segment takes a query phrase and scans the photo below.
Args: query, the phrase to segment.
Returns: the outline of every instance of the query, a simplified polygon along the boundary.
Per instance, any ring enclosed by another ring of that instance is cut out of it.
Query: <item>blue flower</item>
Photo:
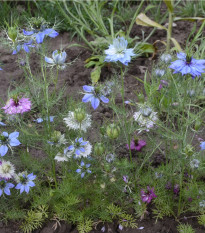
[[[21,174],[19,178],[20,178],[20,183],[17,184],[15,188],[16,189],[20,189],[20,194],[25,191],[27,193],[29,193],[30,187],[34,187],[35,185],[36,184],[32,181],[36,178],[36,175],[32,175],[34,174],[32,173],[28,175],[24,174]]]
[[[85,151],[85,144],[86,146],[88,142],[87,141],[83,141],[83,138],[76,138],[75,141],[74,145],[69,146],[68,149],[68,150],[73,151],[76,155],[80,155],[80,153],[84,153]]]
[[[2,126],[6,126],[6,124],[0,121],[0,125]]]
[[[44,120],[43,118],[37,118],[36,120],[32,120],[38,123],[42,123]],[[56,116],[49,116],[49,121],[52,122],[54,121],[54,117]],[[45,118],[46,121],[48,121],[48,117]]]
[[[194,78],[197,76],[201,76],[201,73],[203,73],[205,68],[205,60],[200,60],[194,59],[194,58],[189,56],[184,53],[181,52],[177,54],[177,57],[181,60],[177,60],[171,63],[172,64],[168,67],[174,70],[174,73],[180,73],[183,75],[189,74]]]
[[[134,49],[127,49],[127,44],[128,44],[127,40],[124,39],[124,37],[119,37],[113,40],[113,45],[112,43],[106,51],[105,49],[105,54],[107,55],[105,59],[105,61],[110,62],[115,62],[120,61],[122,64],[127,65],[129,64],[127,63],[131,61],[131,57],[136,55],[133,53]]]
[[[34,36],[36,40],[37,43],[39,44],[43,42],[45,36],[50,36],[48,37],[54,38],[60,34],[53,29],[51,28],[48,29],[37,31],[39,30],[27,31],[23,29],[24,36],[25,35],[30,36]]]
[[[36,46],[32,44],[33,42],[31,39],[29,42],[22,44],[17,45],[16,50],[14,50],[12,54],[15,55],[16,54],[22,49],[27,53],[29,53],[30,52],[29,47],[34,47]]]
[[[17,138],[18,138],[19,134],[19,132],[14,132],[10,134],[6,133],[8,132],[3,132],[0,136],[0,155],[2,156],[6,155],[6,154],[8,151],[8,147],[15,146],[17,146],[21,144]]]
[[[99,90],[93,87],[94,86],[89,86],[85,85],[83,87],[84,91],[89,93],[90,94],[85,94],[85,95],[82,99],[83,102],[88,102],[90,101],[93,108],[96,109],[98,108],[96,107],[98,107],[100,103],[100,98],[102,102],[107,103],[109,102],[109,99],[104,96],[101,94],[100,94]]]
[[[0,179],[0,195],[1,197],[4,192],[6,195],[10,195],[11,193],[10,192],[10,188],[12,188],[15,186],[11,183],[7,182],[7,180],[5,179]]]
[[[55,50],[52,54],[52,58],[45,57],[45,61],[50,64],[53,65],[57,65],[61,67],[61,68],[65,68],[65,62],[67,55],[65,51],[63,52],[61,52],[57,50]]]
[[[1,68],[0,66],[0,70],[4,70]]]
[[[81,178],[83,178],[85,175],[85,173],[91,173],[91,171],[87,168],[89,168],[91,164],[86,164],[82,161],[81,160],[80,168],[75,171],[80,174],[81,174]]]
[[[200,145],[201,149],[201,150],[205,150],[205,141],[203,143],[202,141]]]

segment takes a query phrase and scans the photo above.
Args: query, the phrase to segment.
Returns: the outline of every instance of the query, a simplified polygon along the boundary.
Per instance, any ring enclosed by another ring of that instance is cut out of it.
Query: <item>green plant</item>
[[[189,225],[187,224],[181,224],[177,226],[177,229],[179,233],[195,233],[194,229]]]

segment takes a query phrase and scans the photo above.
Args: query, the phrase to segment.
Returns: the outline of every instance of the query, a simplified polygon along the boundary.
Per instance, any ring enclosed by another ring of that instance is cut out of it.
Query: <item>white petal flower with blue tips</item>
[[[63,52],[56,50],[52,53],[52,58],[45,57],[45,61],[51,65],[52,66],[53,66],[57,65],[60,69],[64,69],[66,66],[65,62],[66,60],[67,55],[65,51]]]

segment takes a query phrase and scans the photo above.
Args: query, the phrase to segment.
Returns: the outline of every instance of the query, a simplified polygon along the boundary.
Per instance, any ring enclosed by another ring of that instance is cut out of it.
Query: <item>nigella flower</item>
[[[81,178],[83,178],[84,177],[86,173],[91,173],[91,171],[87,168],[89,168],[91,164],[86,164],[82,161],[81,160],[80,168],[75,171],[80,174],[81,174]]]
[[[141,151],[141,150],[146,144],[147,143],[143,140],[133,139],[132,141],[131,139],[130,145],[130,149],[133,150]],[[126,143],[126,148],[129,149],[129,145],[127,144]]]
[[[156,69],[155,72],[156,76],[161,78],[165,73],[165,70],[160,69]]]
[[[6,133],[8,132],[3,132],[0,136],[0,155],[2,156],[6,155],[6,154],[8,151],[8,147],[17,146],[21,144],[17,138],[18,138],[19,134],[19,132],[14,132],[10,134]]]
[[[128,42],[127,41],[124,37],[119,37],[113,40],[113,44],[111,44],[107,50],[105,50],[106,57],[105,60],[107,62],[115,62],[120,61],[122,64],[127,65],[131,61],[131,57],[134,56],[135,56],[133,48],[127,49]]]
[[[154,187],[152,188],[151,189],[148,185],[147,188],[147,192],[145,192],[142,188],[141,193],[141,198],[143,202],[150,203],[152,199],[157,197],[154,192]]]
[[[154,127],[155,123],[158,121],[157,112],[153,112],[151,108],[147,107],[144,107],[140,108],[139,112],[135,112],[133,116],[135,121],[137,121],[137,123],[147,131],[149,131],[149,129]]]
[[[160,58],[161,61],[167,64],[171,62],[172,60],[172,56],[169,54],[162,54]]]
[[[6,126],[6,124],[0,121],[0,125],[2,126]]]
[[[30,102],[29,98],[24,98],[24,97],[22,98],[14,97],[10,99],[4,107],[1,108],[4,109],[6,114],[10,114],[11,115],[20,113],[23,114],[25,112],[27,112],[31,110],[31,100]]]
[[[203,201],[199,202],[199,206],[203,208],[205,207],[205,200],[201,200]]]
[[[203,142],[202,141],[200,145],[201,149],[201,150],[205,150],[205,141],[204,141]]]
[[[169,83],[165,80],[160,80],[160,84],[158,88],[159,92],[165,85],[165,87],[168,86]]]
[[[44,27],[40,27],[42,28],[39,30],[35,29],[31,31],[27,31],[23,29],[23,31],[24,35],[29,36],[31,36],[35,38],[37,43],[38,43],[38,44],[43,42],[45,36],[50,36],[48,37],[54,38],[60,34],[53,29],[52,28],[44,29]]]
[[[78,109],[73,112],[71,111],[68,112],[68,115],[64,120],[68,128],[75,130],[79,130],[79,129],[85,132],[87,131],[87,130],[91,125],[91,115],[84,113],[86,112],[78,111]]]
[[[50,123],[51,122],[55,121],[54,120],[54,117],[56,116],[49,116],[49,118],[47,117],[44,119],[42,118],[37,118],[36,120],[32,120],[38,123],[41,123],[45,120],[48,121],[48,118]]]
[[[52,53],[52,58],[45,57],[45,61],[53,66],[56,65],[61,69],[64,69],[66,65],[65,66],[65,62],[67,55],[65,51],[63,52],[56,50]]]
[[[98,89],[99,88],[96,88],[92,86],[90,86],[84,85],[83,88],[84,91],[89,93],[87,95],[86,93],[82,99],[83,102],[88,102],[90,101],[93,108],[96,109],[97,109],[100,103],[100,100],[105,103],[108,103],[109,101],[109,99],[102,95]]]
[[[193,159],[190,163],[190,165],[192,169],[197,168],[199,167],[200,161],[197,159]]]
[[[12,178],[13,177],[15,173],[15,169],[13,164],[11,162],[2,160],[0,164],[0,178],[2,178],[7,179],[7,180]]]
[[[29,193],[30,187],[34,187],[35,185],[35,183],[33,181],[36,177],[37,176],[32,174],[34,173],[31,173],[27,175],[27,174],[25,171],[24,173],[20,173],[17,178],[17,180],[20,182],[16,185],[15,189],[19,189],[20,190],[20,194],[25,191],[27,193]]]
[[[0,70],[4,70],[1,68],[0,66]]]
[[[92,150],[92,146],[91,145],[88,141],[84,141],[83,138],[76,138],[73,144],[74,145],[69,146],[68,149],[70,152],[70,153],[74,154],[76,158],[86,157],[90,154]]]
[[[180,187],[177,183],[176,185],[175,183],[173,191],[175,195],[178,195],[180,191]]]
[[[11,193],[10,194],[10,189],[14,187],[14,185],[6,180],[7,179],[0,178],[0,195],[1,197],[4,192],[6,195],[10,195]]]
[[[203,73],[205,68],[205,60],[200,60],[194,59],[194,58],[189,56],[184,53],[181,52],[177,54],[177,57],[181,60],[177,60],[171,63],[172,64],[168,67],[174,70],[174,73],[180,73],[183,75],[189,74],[194,78],[197,76],[201,76],[201,73]]]
[[[30,52],[29,47],[34,47],[36,46],[32,44],[33,42],[31,39],[29,42],[17,45],[16,49],[14,50],[12,54],[15,55],[16,54],[22,49],[27,53],[29,53]]]
[[[68,159],[72,157],[72,152],[69,152],[71,151],[67,148],[65,148],[63,152],[64,153],[58,152],[54,159],[58,162],[61,162],[68,161]]]
[[[128,183],[128,176],[123,176],[123,181],[126,183]]]
[[[115,159],[115,155],[113,154],[107,154],[106,157],[106,161],[109,163],[113,162]]]
[[[65,136],[64,134],[60,134],[62,133],[58,131],[54,131],[51,137],[51,141],[49,141],[47,142],[51,145],[55,145],[57,147],[62,146],[60,145],[66,144],[67,140],[66,142]]]

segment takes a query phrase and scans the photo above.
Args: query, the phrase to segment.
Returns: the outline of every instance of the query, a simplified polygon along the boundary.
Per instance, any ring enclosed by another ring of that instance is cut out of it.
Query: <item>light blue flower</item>
[[[43,118],[38,118],[35,120],[34,121],[38,123],[42,123],[44,120]],[[54,117],[56,116],[49,116],[49,121],[52,122],[54,121]],[[45,118],[46,121],[48,121],[48,117]]]
[[[39,44],[43,42],[45,36],[50,36],[48,37],[54,38],[60,34],[53,29],[51,28],[48,29],[41,29],[40,31],[38,30],[27,31],[23,29],[23,31],[24,35],[28,36],[32,36],[35,37],[37,43]]]
[[[115,62],[120,61],[122,64],[127,65],[131,61],[131,57],[134,56],[135,56],[134,51],[134,49],[130,48],[131,49],[127,49],[128,42],[127,41],[124,37],[119,37],[113,40],[113,44],[111,44],[107,50],[105,50],[106,57],[105,60],[107,62]]]
[[[0,122],[1,127],[2,126],[6,126],[6,124],[2,122]]]
[[[6,155],[6,154],[8,151],[8,147],[17,146],[21,144],[17,138],[18,138],[19,134],[19,132],[14,132],[10,134],[6,133],[8,132],[3,132],[0,136],[0,155],[2,156]]]
[[[15,188],[15,189],[19,189],[20,190],[20,194],[25,191],[27,193],[29,193],[30,187],[34,187],[35,185],[36,184],[32,181],[36,178],[36,175],[32,175],[34,174],[32,173],[28,175],[24,174],[23,174],[19,177],[20,179],[20,183],[17,184]]]
[[[86,173],[91,173],[91,171],[87,168],[89,168],[91,164],[86,164],[82,161],[81,160],[80,168],[75,171],[80,174],[81,174],[81,178],[83,178],[84,177]]]
[[[69,149],[67,150],[74,151],[72,152],[79,156],[81,154],[79,153],[84,153],[85,151],[85,146],[86,146],[88,142],[87,141],[83,141],[83,138],[76,138],[75,141],[75,143],[67,148]]]
[[[203,143],[202,141],[200,145],[201,149],[201,150],[205,150],[205,141]]]
[[[36,46],[32,44],[33,42],[31,39],[29,42],[22,44],[17,45],[16,49],[14,50],[12,54],[15,55],[16,54],[22,49],[27,53],[29,53],[30,52],[29,47],[34,47]]]
[[[181,52],[177,54],[177,57],[181,60],[177,60],[171,63],[172,64],[168,67],[174,70],[173,74],[174,73],[180,73],[183,75],[189,74],[194,78],[197,76],[201,76],[201,73],[205,72],[204,70],[205,68],[205,60],[200,60],[194,59],[194,58],[189,56],[184,53]]]
[[[0,66],[0,70],[4,70],[1,68]]]
[[[52,58],[45,57],[45,61],[50,64],[53,65],[57,65],[61,67],[61,68],[65,68],[65,62],[67,55],[65,51],[63,52],[61,52],[57,50],[55,50],[52,54]]]
[[[92,107],[96,110],[100,103],[100,100],[105,103],[108,103],[109,101],[109,99],[107,98],[99,92],[99,90],[92,86],[84,85],[83,88],[84,91],[89,93],[87,95],[86,93],[82,99],[83,102],[91,102]]]
[[[7,180],[5,179],[1,179],[0,177],[0,198],[4,192],[6,195],[10,195],[11,193],[10,192],[10,188],[12,188],[15,186],[11,183],[7,182]]]

